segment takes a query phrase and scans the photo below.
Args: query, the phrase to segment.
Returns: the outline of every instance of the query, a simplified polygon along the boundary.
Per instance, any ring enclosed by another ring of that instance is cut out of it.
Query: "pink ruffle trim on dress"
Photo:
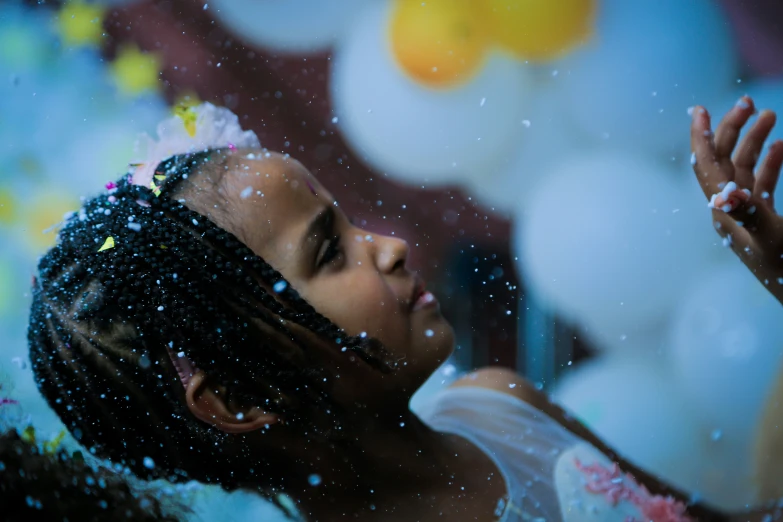
[[[577,459],[575,463],[577,468],[585,475],[588,481],[584,487],[591,493],[604,495],[607,501],[613,506],[624,500],[633,504],[641,511],[643,519],[628,517],[625,522],[696,522],[686,514],[686,508],[685,504],[670,497],[663,497],[659,495],[653,495],[643,486],[638,484],[630,474],[623,474],[616,463],[610,469],[599,464],[584,465]]]

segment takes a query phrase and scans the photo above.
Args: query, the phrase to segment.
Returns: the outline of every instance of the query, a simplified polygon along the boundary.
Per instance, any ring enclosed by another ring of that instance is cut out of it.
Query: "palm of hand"
[[[764,110],[735,151],[741,129],[755,111],[751,98],[743,97],[720,123],[714,136],[711,131],[709,114],[702,107],[694,110],[691,132],[691,142],[694,154],[692,163],[698,180],[713,209],[713,218],[718,232],[760,281],[770,286],[770,291],[783,301],[783,230],[783,218],[776,213],[774,207],[774,193],[783,161],[783,142],[777,141],[770,146],[767,156],[756,170],[763,145],[775,123],[775,113]]]

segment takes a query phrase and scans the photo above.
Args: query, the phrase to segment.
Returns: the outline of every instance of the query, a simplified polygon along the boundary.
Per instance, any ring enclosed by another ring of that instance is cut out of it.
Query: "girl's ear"
[[[277,423],[279,419],[275,414],[268,413],[257,407],[241,408],[233,412],[227,401],[228,397],[224,387],[217,385],[201,370],[197,370],[188,383],[185,392],[185,396],[188,408],[194,416],[206,423],[214,426],[225,433],[236,434],[246,433],[261,429],[267,425]]]

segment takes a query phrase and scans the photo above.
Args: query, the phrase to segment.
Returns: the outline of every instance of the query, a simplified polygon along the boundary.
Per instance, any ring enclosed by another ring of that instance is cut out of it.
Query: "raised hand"
[[[740,131],[755,112],[753,101],[746,95],[726,114],[713,136],[709,113],[703,107],[694,107],[691,130],[692,163],[696,176],[712,210],[715,227],[724,240],[777,299],[783,303],[783,218],[774,210],[774,194],[783,161],[783,141],[778,140],[771,144],[766,156],[757,168],[764,144],[776,121],[775,112],[763,110],[737,147]]]

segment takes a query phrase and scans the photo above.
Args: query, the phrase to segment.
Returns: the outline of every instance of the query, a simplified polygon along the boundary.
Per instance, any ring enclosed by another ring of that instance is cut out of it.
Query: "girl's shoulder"
[[[540,407],[547,401],[543,394],[530,383],[514,371],[503,367],[487,367],[467,374],[453,383],[449,388],[476,387],[492,390],[517,398],[534,407]]]
[[[546,425],[551,429],[557,426],[558,431],[567,431],[560,427],[546,412],[551,405],[545,395],[512,370],[498,367],[489,367],[469,373],[436,393],[416,408],[415,413],[430,425],[437,424],[439,429],[445,430],[446,425],[456,426],[464,423],[468,429],[482,431],[499,431],[505,433],[509,430],[523,429],[529,432],[531,427],[541,428]]]

